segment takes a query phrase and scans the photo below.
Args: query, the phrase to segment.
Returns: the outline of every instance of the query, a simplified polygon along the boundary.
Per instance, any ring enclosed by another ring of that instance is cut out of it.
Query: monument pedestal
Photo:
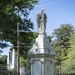
[[[50,42],[49,44],[49,39],[45,36],[47,35],[39,35],[36,39],[34,44],[33,45],[33,46],[29,52],[28,55],[29,53],[31,64],[31,75],[54,75],[53,70],[54,72],[53,68],[53,64],[55,55],[55,53],[51,47]]]

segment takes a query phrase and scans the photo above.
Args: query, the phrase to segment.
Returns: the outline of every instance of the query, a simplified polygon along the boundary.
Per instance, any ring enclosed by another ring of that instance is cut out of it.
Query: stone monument
[[[38,31],[39,34],[35,41],[35,42],[32,47],[28,54],[30,58],[31,66],[31,75],[54,75],[53,65],[54,61],[54,59],[55,55],[56,55],[51,46],[48,38],[45,31],[46,29],[47,16],[46,15],[44,11],[46,10],[44,9],[43,8],[41,12],[38,11],[36,21],[37,21]]]

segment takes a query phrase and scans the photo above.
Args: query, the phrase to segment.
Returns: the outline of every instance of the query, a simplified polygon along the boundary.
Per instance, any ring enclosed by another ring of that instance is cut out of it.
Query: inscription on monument
[[[41,75],[41,62],[39,61],[34,61],[34,75]]]
[[[45,64],[45,75],[50,75],[51,73],[51,63],[48,59],[48,62],[46,59]]]

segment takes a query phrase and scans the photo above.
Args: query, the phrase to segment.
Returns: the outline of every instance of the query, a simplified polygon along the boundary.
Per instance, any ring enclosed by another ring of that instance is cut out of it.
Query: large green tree
[[[67,59],[62,62],[62,70],[67,70],[68,73],[75,73],[75,65],[74,67],[75,63],[75,32],[73,35],[72,33],[69,41],[70,43],[70,48],[67,50],[69,51],[67,55]]]
[[[33,37],[33,33],[31,31],[33,28],[33,24],[29,18],[28,17],[30,9],[31,11],[34,7],[34,5],[38,3],[38,0],[9,0],[11,1],[7,0],[6,1],[4,0],[0,0],[0,19],[1,17],[0,24],[0,48],[3,48],[9,46],[4,42],[9,42],[13,45],[13,49],[14,47],[16,51],[17,42],[16,44],[17,40],[17,23],[19,22],[20,23],[19,30],[24,32],[20,32],[19,41],[20,39],[20,54],[21,54],[25,57],[26,57],[28,49],[31,47],[28,47],[32,45],[31,44],[33,38],[31,37]]]
[[[56,53],[56,59],[55,57],[56,62],[56,66],[57,64],[60,69],[61,67],[61,62],[66,59],[67,59],[68,50],[70,47],[70,42],[69,42],[71,34],[74,33],[74,27],[70,24],[62,24],[60,28],[55,29],[53,33],[54,39],[52,42],[53,47]]]

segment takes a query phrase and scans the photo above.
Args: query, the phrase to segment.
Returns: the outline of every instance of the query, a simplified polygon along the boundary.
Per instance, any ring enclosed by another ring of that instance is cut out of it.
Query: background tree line
[[[75,49],[75,40],[74,42],[75,38],[75,33],[73,25],[69,24],[62,24],[59,28],[55,29],[54,28],[53,36],[54,40],[51,41],[51,43],[53,47],[53,48],[55,51],[56,52],[55,63],[56,68],[62,73],[67,73],[65,72],[71,73],[75,73],[75,66],[74,68],[75,62],[75,57],[74,59],[75,55],[74,57]]]

